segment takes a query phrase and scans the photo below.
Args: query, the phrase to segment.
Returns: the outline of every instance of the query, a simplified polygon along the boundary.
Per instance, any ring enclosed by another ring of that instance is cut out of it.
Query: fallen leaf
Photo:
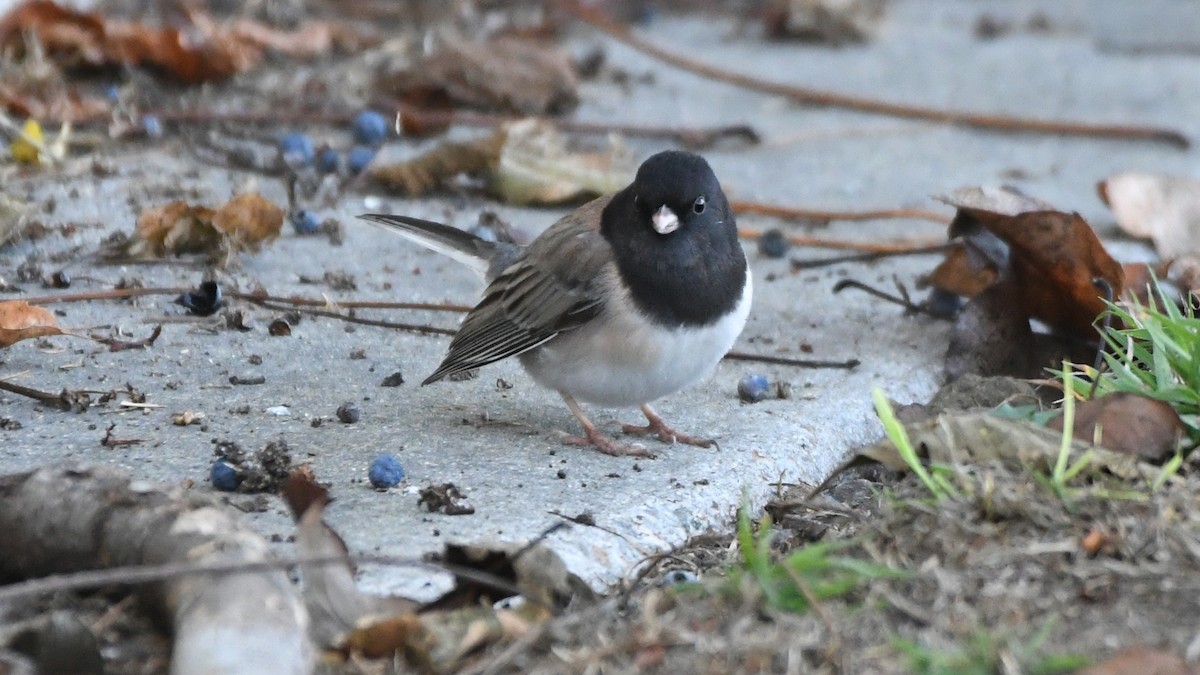
[[[1105,661],[1080,670],[1077,675],[1197,675],[1197,669],[1187,663],[1183,657],[1171,650],[1144,646],[1135,646],[1125,648]]]
[[[41,162],[41,152],[39,147],[44,147],[44,138],[41,126],[36,120],[30,119],[25,121],[21,131],[23,135],[15,135],[10,145],[10,153],[15,161],[25,164],[37,164]]]
[[[507,138],[501,149],[498,165],[489,183],[491,191],[507,203],[518,205],[554,205],[587,199],[619,190],[631,180],[636,168],[630,153],[620,146],[614,145],[606,152],[572,152],[555,126],[529,118],[506,125]]]
[[[1078,214],[1053,211],[1034,211],[1012,216],[976,209],[960,208],[958,218],[968,218],[978,223],[1009,245],[1011,277],[1015,283],[1013,299],[1029,317],[1038,319],[1053,327],[1086,339],[1096,339],[1094,321],[1106,308],[1102,291],[1095,280],[1103,280],[1111,290],[1113,299],[1121,295],[1124,287],[1123,269],[1107,252],[1089,225]]]
[[[445,142],[425,154],[406,162],[372,168],[369,176],[382,184],[412,196],[422,195],[464,173],[483,178],[492,194],[507,203],[519,205],[554,205],[584,200],[620,189],[630,180],[636,168],[631,155],[621,146],[613,145],[606,151],[576,151],[568,147],[565,139],[553,125],[543,121],[528,119],[506,124],[491,135],[469,143]]]
[[[1152,240],[1159,255],[1164,258],[1174,258],[1188,254],[1200,254],[1200,179],[1146,173],[1128,172],[1115,175],[1099,183],[1097,187],[1102,200],[1110,207],[1119,226],[1132,236]]]
[[[45,336],[64,335],[64,331],[57,326],[57,322],[52,312],[41,307],[33,306],[24,301],[11,300],[0,302],[0,348],[6,348],[20,341]]]
[[[1127,392],[1120,392],[1085,401],[1076,405],[1073,429],[1074,438],[1117,451],[1135,455],[1147,461],[1159,463],[1174,455],[1185,426],[1178,413],[1166,402]],[[1048,428],[1063,431],[1063,419],[1060,415],[1047,424]]]
[[[463,105],[475,108],[526,115],[557,114],[571,111],[578,104],[577,79],[568,57],[558,49],[523,40],[501,38],[489,42],[449,41],[437,51],[398,73],[387,73],[377,81],[375,90],[387,92],[418,107],[451,107]]]
[[[246,249],[257,250],[261,244],[278,236],[284,220],[283,209],[257,194],[243,194],[235,197],[217,209],[191,205],[181,200],[161,206],[145,209],[139,216],[134,237],[121,248],[120,254],[138,258],[149,258],[196,253],[216,254],[224,250],[233,251]]]
[[[336,39],[343,39],[351,31],[322,24],[303,24],[294,31],[285,32],[244,19],[224,26],[199,11],[184,11],[189,23],[183,27],[160,27],[110,18],[97,13],[81,12],[47,0],[27,0],[0,19],[0,51],[19,59],[25,55],[27,36],[32,36],[48,59],[66,68],[129,67],[150,67],[178,81],[191,84],[224,79],[254,67],[262,61],[268,49],[299,56],[310,56],[325,52]]]
[[[962,242],[958,242],[947,249],[944,260],[921,282],[953,294],[971,298],[981,293],[997,281],[999,274],[998,266],[985,256],[979,254],[977,249]]]
[[[212,224],[219,232],[236,241],[238,245],[254,248],[277,237],[283,224],[285,214],[282,208],[257,194],[248,193],[236,196],[217,210],[212,219]]]

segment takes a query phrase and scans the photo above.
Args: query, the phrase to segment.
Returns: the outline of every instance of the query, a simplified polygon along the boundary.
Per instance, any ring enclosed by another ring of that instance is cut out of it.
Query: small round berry
[[[157,116],[151,115],[144,115],[141,119],[141,125],[143,130],[147,137],[154,138],[160,138],[163,134],[163,129],[161,121]]]
[[[759,254],[769,258],[783,258],[791,247],[784,233],[778,229],[771,229],[762,233],[757,241]]]
[[[375,156],[375,151],[371,148],[363,146],[356,146],[350,150],[347,159],[348,168],[351,174],[356,175],[364,171],[373,160]]]
[[[311,235],[318,231],[320,224],[316,215],[312,212],[305,209],[301,209],[290,214],[289,219],[295,231],[299,235]]]
[[[315,151],[313,143],[309,136],[301,132],[289,132],[282,137],[279,144],[279,148],[284,161],[288,165],[296,168],[308,166],[313,162]]]
[[[214,488],[220,491],[230,492],[236,491],[242,480],[242,477],[236,468],[225,460],[217,460],[212,465],[210,469],[210,479]]]
[[[339,170],[340,160],[339,152],[329,147],[324,147],[317,153],[316,160],[316,168],[322,173],[335,173]]]
[[[388,454],[377,456],[371,463],[368,472],[368,477],[372,486],[379,489],[385,489],[397,486],[405,478],[405,472],[399,461],[395,456]]]
[[[769,392],[769,381],[764,375],[751,374],[743,377],[739,382],[737,388],[739,398],[744,402],[751,403],[756,403],[765,399]]]
[[[367,110],[360,113],[353,118],[352,125],[353,136],[356,142],[368,146],[377,146],[382,144],[387,136],[389,128],[387,119],[381,114],[372,110]]]

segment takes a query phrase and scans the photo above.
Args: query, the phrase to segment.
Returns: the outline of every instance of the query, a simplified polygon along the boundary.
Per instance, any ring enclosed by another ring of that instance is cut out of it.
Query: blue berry
[[[340,159],[338,152],[332,148],[324,147],[318,153],[316,157],[316,168],[322,173],[336,173],[339,167]]]
[[[212,465],[210,471],[210,479],[214,488],[220,491],[231,492],[236,490],[242,481],[242,477],[234,466],[223,460],[217,460]]]
[[[762,375],[746,375],[739,381],[737,389],[739,398],[744,402],[751,403],[756,403],[765,399],[769,392],[769,383],[767,378]]]
[[[301,209],[290,214],[289,219],[296,233],[300,235],[309,235],[317,232],[320,224],[316,215],[312,212],[305,209]]]
[[[372,110],[366,110],[355,116],[352,122],[353,137],[357,143],[368,146],[377,146],[382,144],[386,138],[388,131],[388,120],[381,114]]]
[[[314,158],[315,151],[313,143],[309,136],[301,132],[289,132],[282,137],[279,144],[279,148],[285,163],[293,167],[302,167],[310,165]]]
[[[786,255],[790,245],[786,237],[783,232],[777,229],[773,229],[765,231],[761,234],[757,241],[759,253],[765,257],[774,258],[781,258]]]
[[[371,148],[363,146],[356,146],[349,152],[347,160],[348,168],[351,174],[356,175],[362,172],[371,162],[375,156],[375,150]]]
[[[111,103],[119,103],[121,96],[120,86],[114,84],[110,84],[104,88],[104,95]]]
[[[146,115],[141,118],[142,129],[149,138],[158,138],[162,136],[163,132],[161,121],[157,116],[151,115]]]
[[[371,484],[374,488],[384,489],[394,487],[405,477],[405,472],[399,461],[395,456],[388,454],[377,456],[369,466],[368,477]]]

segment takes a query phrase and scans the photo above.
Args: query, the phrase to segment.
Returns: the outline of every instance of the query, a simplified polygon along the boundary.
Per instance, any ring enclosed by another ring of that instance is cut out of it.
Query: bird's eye
[[[701,214],[705,212],[706,206],[706,199],[703,195],[698,197],[697,197],[693,204],[693,212],[696,214]]]

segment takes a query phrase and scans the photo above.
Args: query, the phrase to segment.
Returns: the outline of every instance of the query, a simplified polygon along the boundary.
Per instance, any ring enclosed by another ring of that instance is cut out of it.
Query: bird
[[[632,182],[621,190],[594,199],[559,219],[527,245],[488,241],[446,224],[401,215],[365,214],[359,216],[469,266],[488,282],[481,301],[464,317],[441,364],[423,381],[425,385],[515,356],[535,382],[558,393],[583,428],[582,436],[566,435],[563,441],[618,456],[653,456],[643,445],[619,441],[601,432],[580,407],[580,401],[603,407],[640,407],[648,424],[622,426],[625,434],[657,437],[660,441],[710,448],[714,440],[675,431],[649,404],[696,382],[712,372],[743,330],[752,304],[753,279],[738,237],[734,213],[708,161],[694,153],[669,149],[652,155],[640,165]]]

